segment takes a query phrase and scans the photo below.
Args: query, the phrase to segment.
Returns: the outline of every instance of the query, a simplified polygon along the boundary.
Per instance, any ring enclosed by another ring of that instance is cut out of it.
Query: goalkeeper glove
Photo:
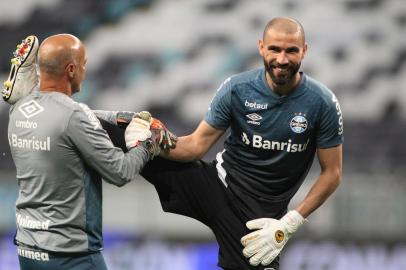
[[[129,150],[132,148],[140,145],[147,149],[150,155],[151,160],[160,153],[160,148],[159,146],[162,141],[163,135],[163,130],[150,130],[152,118],[149,112],[143,111],[144,112],[137,113],[128,125],[125,131],[125,138],[127,149]]]
[[[270,218],[262,218],[248,221],[246,225],[248,229],[252,230],[257,229],[257,230],[248,234],[241,238],[241,242],[244,247],[243,253],[246,258],[250,258],[249,263],[254,266],[261,264],[265,266],[271,263],[279,254],[293,233],[297,231],[300,226],[306,221],[297,211],[293,210],[289,212],[279,220]]]
[[[172,149],[176,148],[177,136],[175,135],[167,129],[165,125],[159,120],[155,118],[152,118],[151,127],[151,131],[156,131],[161,130],[162,132],[162,140],[160,144],[160,147],[165,150]]]
[[[150,123],[150,129],[156,133],[160,132],[162,130],[163,137],[160,144],[160,147],[165,150],[170,149],[176,148],[177,136],[175,135],[167,129],[165,125],[159,120],[155,118],[151,118]],[[137,113],[126,111],[121,111],[116,113],[116,121],[118,126],[122,128],[126,128],[133,118],[137,116]]]

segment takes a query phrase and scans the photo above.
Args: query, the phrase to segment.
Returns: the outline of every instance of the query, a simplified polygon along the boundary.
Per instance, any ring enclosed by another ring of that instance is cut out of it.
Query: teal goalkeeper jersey
[[[273,92],[265,79],[265,70],[262,68],[238,74],[227,79],[219,88],[205,116],[205,121],[215,128],[224,129],[230,128],[230,133],[224,144],[224,151],[217,155],[217,168],[221,179],[228,185],[257,198],[262,198],[266,201],[281,202],[289,202],[304,180],[312,164],[317,148],[328,148],[337,146],[343,143],[343,122],[341,109],[335,95],[325,86],[301,72],[301,80],[298,86],[290,95],[282,97]]]

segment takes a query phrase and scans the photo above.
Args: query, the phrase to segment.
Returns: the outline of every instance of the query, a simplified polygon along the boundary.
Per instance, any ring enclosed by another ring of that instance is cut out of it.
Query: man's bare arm
[[[320,175],[303,201],[299,205],[296,209],[302,216],[306,218],[314,211],[322,205],[325,201],[335,190],[338,186],[340,182],[342,173],[342,145],[332,148],[322,149],[318,149],[317,152],[318,157],[321,168],[321,172]]]
[[[201,159],[216,142],[224,134],[225,130],[215,128],[211,126],[205,121],[203,120],[192,134],[178,138],[177,144],[175,149],[171,149],[168,151],[162,151],[161,156],[168,159],[179,161],[191,161]]]

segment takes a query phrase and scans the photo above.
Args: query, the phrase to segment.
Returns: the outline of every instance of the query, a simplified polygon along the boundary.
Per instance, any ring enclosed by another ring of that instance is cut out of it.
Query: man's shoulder
[[[79,113],[79,114],[83,113],[87,114],[89,110],[90,111],[91,111],[87,105],[76,101],[70,97],[66,95],[61,93],[56,92],[51,94],[49,103],[54,103],[59,108],[66,113],[71,113],[71,114],[75,113]]]
[[[307,93],[317,100],[324,103],[329,103],[334,99],[336,99],[334,94],[332,90],[324,84],[308,75],[304,75],[306,76],[306,83]]]
[[[235,74],[228,78],[226,81],[229,80],[231,84],[231,85],[235,86],[253,83],[254,82],[262,80],[263,68],[256,68],[258,69],[254,69]]]

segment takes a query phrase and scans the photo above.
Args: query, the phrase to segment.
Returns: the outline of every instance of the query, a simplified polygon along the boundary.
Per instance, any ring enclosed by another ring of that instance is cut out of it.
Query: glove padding
[[[150,154],[150,158],[152,159],[160,153],[160,148],[159,146],[162,141],[163,135],[161,130],[150,130],[151,126],[152,118],[149,112],[144,111],[134,115],[134,117],[128,125],[125,131],[125,136],[126,146],[129,151],[132,148],[140,145],[147,149]]]
[[[173,149],[176,147],[177,137],[176,135],[175,135],[167,129],[165,125],[159,120],[155,118],[151,118],[151,120],[147,120],[150,122],[150,129],[156,133],[161,132],[162,129],[162,138],[160,142],[160,145],[161,149],[165,150],[169,149]],[[122,128],[126,128],[135,116],[136,117],[137,117],[137,113],[125,111],[119,111],[121,112],[117,112],[116,119],[117,125]],[[147,113],[149,112],[142,112],[139,114]]]
[[[270,218],[262,218],[249,221],[246,224],[247,228],[251,230],[257,230],[250,233],[241,238],[241,242],[244,247],[243,253],[246,258],[250,258],[249,263],[254,266],[261,264],[265,266],[271,263],[279,254],[293,233],[297,231],[300,226],[306,221],[297,211],[293,210],[289,212],[279,220]]]

